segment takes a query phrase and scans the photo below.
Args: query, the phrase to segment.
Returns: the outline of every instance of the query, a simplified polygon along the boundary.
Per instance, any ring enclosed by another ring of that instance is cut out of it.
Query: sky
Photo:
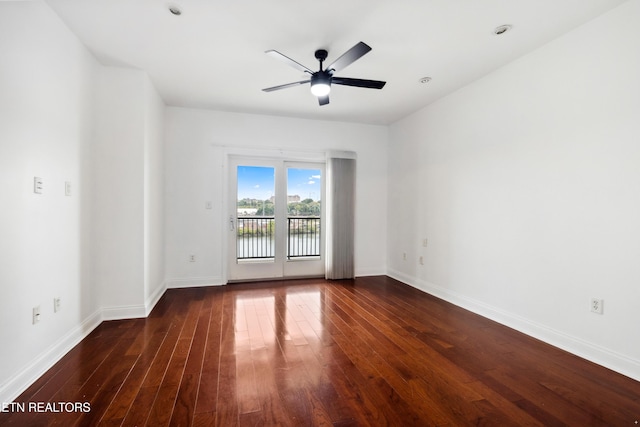
[[[246,198],[262,200],[268,199],[275,194],[275,169],[271,167],[255,166],[238,166],[237,170],[238,194],[238,200]],[[307,169],[287,168],[287,191],[288,195],[299,195],[302,200],[310,198],[316,201],[321,199],[321,171],[318,169]]]

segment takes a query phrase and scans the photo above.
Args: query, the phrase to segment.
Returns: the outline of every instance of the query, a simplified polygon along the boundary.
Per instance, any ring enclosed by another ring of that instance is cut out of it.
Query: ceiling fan
[[[324,105],[329,104],[329,93],[333,84],[375,89],[382,89],[387,82],[382,81],[341,77],[334,76],[334,73],[345,68],[369,52],[372,48],[363,42],[359,42],[337,59],[330,65],[323,69],[323,63],[326,59],[328,55],[327,51],[323,49],[316,50],[315,57],[319,62],[319,70],[315,72],[303,65],[275,50],[269,50],[265,52],[269,55],[282,61],[293,67],[310,75],[309,79],[262,89],[263,91],[268,92],[274,91],[309,83],[312,94],[317,97],[320,105]]]

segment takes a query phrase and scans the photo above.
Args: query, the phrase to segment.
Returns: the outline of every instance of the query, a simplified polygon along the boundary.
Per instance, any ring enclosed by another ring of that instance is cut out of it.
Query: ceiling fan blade
[[[318,97],[319,104],[320,106],[324,105],[329,104],[329,96],[327,95],[325,96]]]
[[[327,70],[331,70],[338,71],[346,67],[370,51],[372,48],[363,42],[359,42],[327,67]]]
[[[313,75],[313,71],[307,67],[290,58],[275,50],[269,50],[264,52],[265,53],[303,72],[306,72]]]
[[[385,86],[386,82],[382,81],[362,79],[347,78],[341,77],[332,77],[332,84],[336,84],[348,86],[352,86],[366,88],[377,89],[381,89]]]
[[[302,81],[296,82],[280,85],[263,89],[261,90],[265,92],[270,92],[283,89],[300,85],[305,84],[310,82],[310,80],[306,80]]]

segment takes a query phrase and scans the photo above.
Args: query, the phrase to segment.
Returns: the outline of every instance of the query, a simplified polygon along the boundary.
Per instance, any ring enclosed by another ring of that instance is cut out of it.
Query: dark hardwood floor
[[[478,425],[513,426],[636,426],[640,420],[640,383],[545,344],[386,277],[370,277],[347,281],[304,280],[168,290],[147,319],[104,322],[15,401],[25,405],[25,412],[0,413],[0,425],[208,426],[296,426],[300,425],[335,426],[455,426]],[[89,412],[68,411],[61,402],[88,402]],[[61,412],[29,412],[29,403],[49,404]]]

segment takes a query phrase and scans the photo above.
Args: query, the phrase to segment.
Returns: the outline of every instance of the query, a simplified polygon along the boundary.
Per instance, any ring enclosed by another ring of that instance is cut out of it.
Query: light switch
[[[71,196],[72,192],[71,186],[71,182],[67,181],[65,183],[65,196]]]
[[[34,177],[34,193],[38,194],[42,194],[43,190],[43,179],[39,177]]]

